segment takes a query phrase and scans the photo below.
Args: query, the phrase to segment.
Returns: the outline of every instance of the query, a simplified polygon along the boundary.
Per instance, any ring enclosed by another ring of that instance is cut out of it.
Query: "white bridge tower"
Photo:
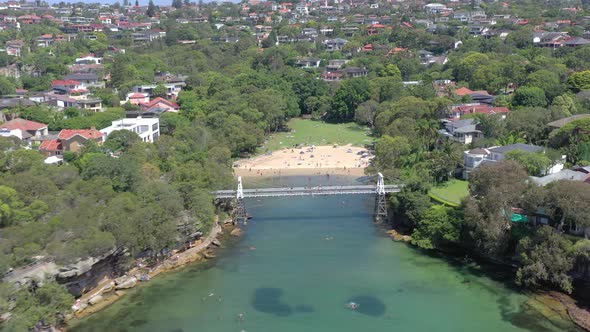
[[[378,179],[376,189],[375,211],[374,215],[375,221],[379,222],[386,221],[387,217],[387,209],[386,194],[384,180],[382,173],[378,172]]]

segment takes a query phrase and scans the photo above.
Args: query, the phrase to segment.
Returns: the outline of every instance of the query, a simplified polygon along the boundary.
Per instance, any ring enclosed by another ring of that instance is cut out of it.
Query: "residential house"
[[[495,115],[499,116],[504,120],[510,111],[507,107],[494,107],[486,104],[476,103],[469,103],[465,104],[451,106],[451,110],[449,112],[449,119],[461,119],[464,115],[477,114]]]
[[[326,51],[331,52],[342,50],[344,46],[348,43],[348,40],[340,38],[336,38],[334,39],[330,39],[326,40],[323,42],[326,47]]]
[[[49,139],[51,140],[46,140],[42,141],[39,147],[39,151],[47,158],[48,158],[56,156],[61,156],[63,153],[63,147],[62,142],[56,139]]]
[[[352,78],[365,77],[368,75],[368,71],[366,68],[352,67],[349,67],[339,70],[344,73],[347,78]]]
[[[17,57],[21,57],[22,53],[22,50],[25,45],[25,42],[21,40],[13,40],[11,41],[7,41],[5,45],[5,50],[8,55],[16,56]]]
[[[548,123],[547,126],[548,126],[552,129],[557,129],[561,128],[571,122],[574,121],[590,117],[590,114],[577,114],[572,116],[564,118],[554,121]]]
[[[103,62],[103,58],[101,57],[97,57],[93,54],[88,54],[75,59],[75,64],[79,65],[84,64],[102,64]]]
[[[73,73],[68,75],[64,77],[64,80],[70,80],[80,82],[83,87],[87,87],[104,88],[105,84],[99,77],[96,73],[90,73]]]
[[[344,34],[347,37],[353,37],[359,30],[359,28],[355,26],[345,26],[340,29]]]
[[[307,35],[305,36],[310,36],[314,37],[314,38],[318,36],[318,30],[314,28],[303,28],[302,30],[302,34]]]
[[[167,96],[174,99],[178,97],[178,93],[182,90],[182,88],[186,86],[186,83],[182,82],[173,82],[169,83],[163,83],[167,91]],[[148,84],[146,85],[140,85],[132,87],[132,91],[136,93],[147,93],[150,97],[153,96],[153,92],[157,85],[158,84]]]
[[[132,33],[131,36],[133,42],[152,42],[156,40],[158,40],[164,37],[165,37],[165,32],[161,30],[157,29],[153,29],[153,30],[138,32]]]
[[[464,152],[464,163],[463,178],[467,180],[470,173],[484,163],[489,163],[498,162],[504,160],[507,152],[518,150],[533,153],[544,153],[545,148],[538,146],[520,143],[510,145],[487,148],[479,148],[470,150]],[[553,165],[544,171],[544,175],[554,174],[562,170],[564,166],[566,156],[562,156],[561,160],[556,161]]]
[[[145,118],[140,117],[136,118],[126,118],[114,121],[112,121],[112,125],[101,130],[102,135],[104,141],[112,132],[120,130],[128,130],[136,133],[140,137],[143,142],[148,142],[152,143],[156,141],[160,135],[159,126],[159,118]]]
[[[21,140],[29,144],[33,141],[40,140],[43,136],[48,135],[48,126],[45,124],[20,118],[16,118],[0,125],[0,137],[17,137]]]
[[[17,17],[17,21],[21,24],[37,24],[41,22],[42,18],[38,16],[34,15],[25,15]]]
[[[95,128],[90,129],[65,129],[61,130],[57,137],[57,139],[44,141],[39,148],[40,152],[47,157],[62,155],[64,151],[79,152],[90,140],[98,144],[102,144],[103,140],[103,134]]]
[[[33,100],[22,98],[1,98],[0,101],[0,112],[5,111],[3,110],[19,107],[36,105],[36,104]]]
[[[180,106],[174,102],[172,101],[167,100],[161,97],[158,97],[146,103],[140,104],[141,109],[145,111],[147,111],[155,109],[160,109],[164,111],[165,112],[178,112],[180,108]]]
[[[78,108],[95,112],[99,112],[102,111],[102,103],[101,99],[95,98],[90,97],[86,95],[74,96],[62,95],[52,93],[54,94],[46,94],[44,104],[46,104],[57,108],[61,110],[71,107]]]
[[[60,34],[60,35],[45,34],[40,36],[36,38],[36,43],[38,47],[48,47],[55,43],[56,42],[62,42],[66,40],[64,36]]]
[[[333,82],[342,80],[343,76],[344,78],[344,73],[338,70],[339,71],[327,71],[323,73],[322,74],[321,76],[322,80],[329,82]]]
[[[62,95],[77,93],[83,93],[88,91],[83,87],[81,82],[73,80],[67,79],[62,80],[53,80],[51,84],[53,89],[54,93]]]
[[[146,93],[129,93],[127,96],[127,101],[131,104],[138,105],[142,104],[150,102],[149,101],[149,95]]]
[[[333,59],[335,60],[330,60],[329,59],[328,64],[326,67],[326,71],[332,72],[341,69],[346,63],[350,62],[350,60],[344,59]]]
[[[178,75],[172,74],[169,72],[158,72],[155,74],[154,81],[156,83],[162,82],[167,83],[185,83],[188,76]]]
[[[462,144],[471,144],[479,139],[483,138],[483,134],[481,130],[479,130],[476,121],[473,119],[464,119],[462,120],[454,120],[456,121],[443,120],[444,129],[441,129],[440,132],[442,135],[454,141],[458,142]]]
[[[307,57],[303,58],[299,58],[295,60],[295,66],[302,68],[318,68],[320,65],[321,59],[317,58]]]

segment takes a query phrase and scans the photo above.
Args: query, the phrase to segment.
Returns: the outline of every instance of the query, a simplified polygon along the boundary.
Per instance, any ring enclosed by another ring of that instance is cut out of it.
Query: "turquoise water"
[[[247,201],[248,210],[255,218],[248,223],[244,237],[233,246],[220,251],[218,260],[208,266],[196,265],[180,272],[159,277],[136,289],[113,305],[80,323],[73,331],[161,331],[165,332],[214,331],[277,331],[281,332],[324,331],[329,332],[410,331],[563,331],[523,309],[526,297],[485,276],[490,272],[471,266],[450,263],[444,259],[427,255],[404,244],[392,242],[372,222],[373,199],[369,197],[351,196],[274,198]],[[356,311],[350,311],[345,304],[353,300],[361,305]],[[244,315],[244,320],[237,319],[240,313]]]

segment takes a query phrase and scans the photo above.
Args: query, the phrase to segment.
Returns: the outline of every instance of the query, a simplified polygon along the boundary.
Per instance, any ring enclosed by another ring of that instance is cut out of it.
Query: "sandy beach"
[[[239,160],[234,163],[234,171],[237,176],[261,176],[282,175],[286,176],[293,175],[321,175],[321,174],[362,176],[366,167],[370,164],[373,156],[368,154],[366,148],[356,147],[347,144],[346,146],[308,146],[301,148],[287,148],[276,151],[270,154]]]

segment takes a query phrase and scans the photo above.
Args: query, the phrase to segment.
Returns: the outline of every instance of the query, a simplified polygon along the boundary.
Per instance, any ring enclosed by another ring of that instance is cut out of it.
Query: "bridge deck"
[[[269,197],[300,196],[327,195],[356,194],[372,194],[376,193],[376,187],[373,185],[353,185],[351,186],[328,186],[306,187],[292,187],[272,188],[250,189],[243,189],[244,198]],[[220,199],[225,198],[232,198],[236,197],[236,190],[221,190],[213,192],[216,198]],[[385,185],[385,193],[391,193],[400,192],[401,186],[399,185]]]

